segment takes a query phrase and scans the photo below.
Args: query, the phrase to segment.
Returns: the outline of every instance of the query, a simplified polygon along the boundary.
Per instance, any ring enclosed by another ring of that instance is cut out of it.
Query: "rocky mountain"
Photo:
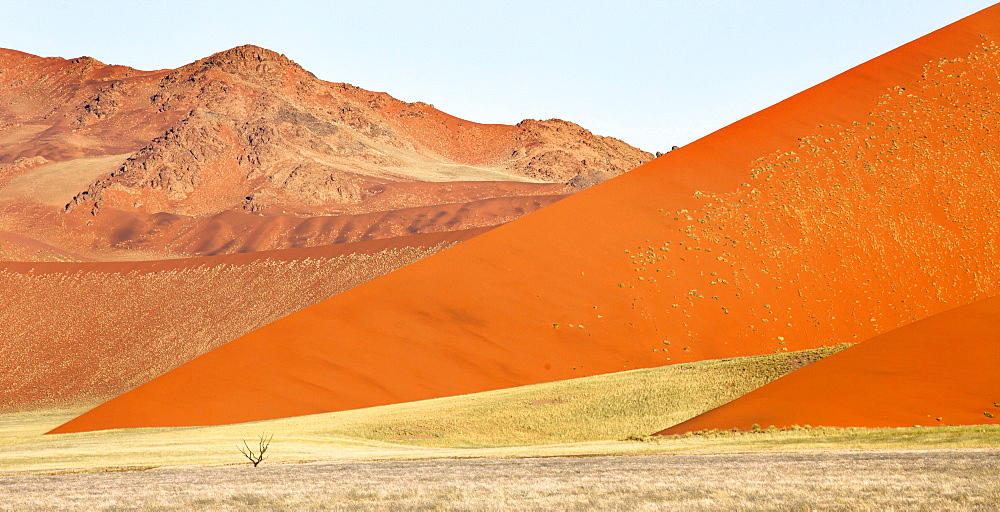
[[[297,247],[498,225],[650,160],[653,156],[613,138],[598,136],[571,122],[526,120],[514,126],[480,124],[450,116],[425,103],[405,103],[386,94],[321,80],[283,55],[251,45],[230,49],[173,70],[145,71],[102,63],[89,57],[73,59],[43,58],[11,50],[0,50],[0,230],[12,234],[1,241],[24,249],[24,237],[53,250],[11,250],[21,258],[145,259]]]

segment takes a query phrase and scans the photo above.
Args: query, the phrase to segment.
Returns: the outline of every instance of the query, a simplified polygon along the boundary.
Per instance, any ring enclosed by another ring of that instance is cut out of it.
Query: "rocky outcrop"
[[[654,155],[633,147],[615,138],[595,135],[577,124],[557,119],[544,121],[526,120],[518,124],[517,147],[512,154],[509,168],[525,176],[543,181],[556,182],[567,182],[579,176],[587,175],[613,177],[651,160]],[[593,173],[607,173],[599,175]]]

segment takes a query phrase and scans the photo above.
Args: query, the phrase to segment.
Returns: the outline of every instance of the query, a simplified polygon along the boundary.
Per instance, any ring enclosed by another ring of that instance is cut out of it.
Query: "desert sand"
[[[903,46],[636,169],[440,253],[258,329],[98,407],[55,430],[61,432],[124,427],[198,425],[239,422],[408,401],[679,362],[793,350],[860,341],[979,299],[1000,295],[996,239],[998,183],[992,170],[1000,118],[996,109],[996,68],[1000,66],[1000,7],[990,8]],[[254,378],[228,369],[253,367]]]

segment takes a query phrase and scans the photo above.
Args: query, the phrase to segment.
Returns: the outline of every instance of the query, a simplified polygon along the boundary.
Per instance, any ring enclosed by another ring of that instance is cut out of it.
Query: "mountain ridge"
[[[98,260],[114,253],[159,253],[164,257],[195,256],[170,250],[177,240],[165,239],[164,230],[137,230],[151,216],[182,225],[185,232],[205,230],[205,218],[234,218],[225,212],[246,213],[230,230],[238,238],[245,225],[260,223],[252,215],[310,219],[361,213],[386,190],[402,184],[453,182],[481,199],[496,191],[508,212],[496,218],[510,219],[538,208],[538,195],[569,194],[581,188],[569,183],[580,175],[599,182],[651,159],[652,155],[610,137],[600,137],[570,122],[525,120],[517,125],[484,125],[450,116],[425,103],[409,103],[347,84],[322,81],[284,55],[251,44],[225,50],[172,70],[141,71],[121,66],[109,66],[87,57],[72,59],[43,58],[10,50],[0,50],[0,89],[11,100],[0,104],[0,218],[5,231],[38,238],[39,242]],[[95,241],[85,246],[51,225],[53,216],[74,229],[92,231]],[[442,206],[426,192],[422,204],[428,215],[439,215]],[[523,183],[520,198],[507,194],[501,183]],[[376,201],[390,212],[404,206],[387,198]],[[289,246],[276,237],[266,245],[270,249]],[[88,179],[89,183],[70,191],[67,185]],[[45,219],[38,219],[39,202],[45,205]],[[483,219],[476,227],[494,226]],[[302,239],[301,244],[328,243]],[[3,183],[15,185],[5,193]],[[448,230],[445,223],[433,230]]]

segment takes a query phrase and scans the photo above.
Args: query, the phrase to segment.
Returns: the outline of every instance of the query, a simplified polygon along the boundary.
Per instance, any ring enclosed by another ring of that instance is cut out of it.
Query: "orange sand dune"
[[[300,216],[277,211],[254,214],[231,210],[208,216],[197,217],[179,216],[162,213],[151,215],[106,208],[99,219],[91,222],[99,226],[97,231],[108,235],[94,237],[107,239],[98,245],[118,249],[129,249],[131,253],[144,252],[206,256],[236,252],[249,252],[347,243],[403,237],[410,235],[487,228],[502,224],[567,197],[557,192],[566,187],[547,184],[518,185],[530,195],[506,197],[491,197],[459,203],[444,203],[353,214]],[[556,193],[531,195],[545,190]]]
[[[866,63],[611,181],[591,188],[446,251],[259,329],[94,409],[54,431],[62,432],[121,427],[228,423],[384,404],[688,361],[801,349],[865,339],[948,309],[1000,293],[1000,248],[991,242],[1000,236],[1000,182],[996,168],[1000,122],[1000,90],[995,71],[1000,65],[1000,6],[985,10]]]
[[[873,338],[785,376],[729,403],[662,431],[656,435],[679,434],[707,429],[751,429],[752,425],[784,427],[795,425],[854,427],[890,427],[942,425],[1000,424],[1000,381],[996,377],[1000,361],[1000,296],[944,312]]]
[[[441,183],[412,182],[386,184],[375,188],[377,196],[370,201],[346,206],[336,213],[321,215],[314,212],[267,209],[254,212],[230,210],[211,215],[196,216],[128,211],[106,206],[98,216],[68,216],[19,200],[0,204],[0,260],[31,261],[67,260],[154,260],[328,245],[421,234],[495,227],[566,197],[573,189],[563,184],[503,182],[455,182]],[[31,233],[32,239],[18,233]]]
[[[87,259],[80,256],[49,245],[26,236],[15,233],[0,231],[0,261],[83,261]]]

